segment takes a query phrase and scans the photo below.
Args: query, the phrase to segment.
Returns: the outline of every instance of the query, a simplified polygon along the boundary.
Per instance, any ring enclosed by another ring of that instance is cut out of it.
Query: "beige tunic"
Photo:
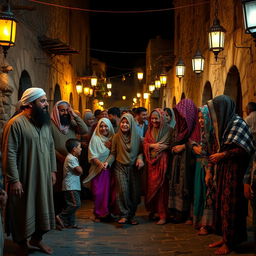
[[[21,198],[15,195],[9,194],[8,212],[9,222],[13,239],[17,242],[21,241],[31,236],[37,229],[45,231],[55,228],[55,217],[53,201],[52,184],[51,173],[56,170],[56,163],[54,151],[54,146],[50,126],[45,125],[38,129],[23,112],[10,120],[4,129],[2,150],[3,168],[4,175],[6,175],[7,183],[21,182],[23,187],[24,193]]]

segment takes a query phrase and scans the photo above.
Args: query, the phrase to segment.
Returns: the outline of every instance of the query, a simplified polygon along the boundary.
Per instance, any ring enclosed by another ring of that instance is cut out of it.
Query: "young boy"
[[[82,169],[79,163],[78,158],[80,155],[82,150],[80,141],[76,139],[68,139],[66,142],[66,148],[69,153],[66,157],[63,168],[63,176],[62,191],[64,191],[64,199],[66,203],[66,208],[64,208],[60,214],[56,216],[56,220],[59,225],[63,228],[79,228],[75,222],[75,213],[81,204],[80,197],[81,186],[80,181],[80,177],[79,177],[82,173]]]

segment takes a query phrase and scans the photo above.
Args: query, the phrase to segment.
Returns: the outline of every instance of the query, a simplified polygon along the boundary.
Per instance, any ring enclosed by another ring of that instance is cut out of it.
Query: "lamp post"
[[[16,34],[16,29],[17,21],[10,9],[10,5],[8,1],[8,10],[5,12],[0,13],[0,45],[2,46],[4,55],[6,57],[8,49],[13,46],[14,46],[15,42]]]
[[[176,65],[176,75],[180,80],[183,76],[184,78],[185,70],[185,65],[182,59],[180,58],[177,64]]]
[[[205,60],[200,51],[198,49],[196,53],[192,59],[192,67],[193,71],[197,74],[201,74],[199,73],[203,72],[204,68],[204,60]]]
[[[256,42],[256,0],[242,0],[243,12],[244,19],[245,33],[251,34],[253,38],[255,38],[254,42],[255,40]]]

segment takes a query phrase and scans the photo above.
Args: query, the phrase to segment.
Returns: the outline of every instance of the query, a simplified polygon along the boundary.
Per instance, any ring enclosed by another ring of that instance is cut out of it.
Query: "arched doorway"
[[[213,98],[211,85],[209,81],[208,80],[205,84],[202,97],[202,105],[204,105],[208,102],[207,101]]]
[[[172,105],[173,109],[176,105],[176,97],[175,96],[173,98]]]
[[[61,93],[59,84],[57,84],[55,85],[54,94],[54,106],[56,103],[57,102],[61,100]]]
[[[181,96],[181,100],[186,98],[184,91]]]
[[[18,100],[20,100],[24,91],[27,89],[32,87],[32,84],[31,79],[29,73],[25,70],[23,70],[20,77],[19,83],[18,96]]]
[[[73,108],[73,95],[71,91],[69,98],[69,102],[72,108]]]
[[[243,112],[242,111],[242,94],[240,77],[239,72],[236,66],[232,66],[234,67],[231,67],[227,75],[226,81],[225,84],[224,94],[229,96],[235,101],[236,105],[236,113],[241,116],[242,116]]]

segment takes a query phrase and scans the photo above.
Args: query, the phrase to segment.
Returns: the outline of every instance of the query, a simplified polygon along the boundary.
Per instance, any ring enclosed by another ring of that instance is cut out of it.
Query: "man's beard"
[[[71,122],[71,116],[68,114],[63,114],[65,115],[60,115],[60,121],[61,125],[65,126],[69,126]]]
[[[43,109],[35,105],[33,105],[31,115],[33,121],[36,126],[41,127],[44,125],[49,125],[50,123],[50,116],[48,111],[48,107],[47,106]]]

